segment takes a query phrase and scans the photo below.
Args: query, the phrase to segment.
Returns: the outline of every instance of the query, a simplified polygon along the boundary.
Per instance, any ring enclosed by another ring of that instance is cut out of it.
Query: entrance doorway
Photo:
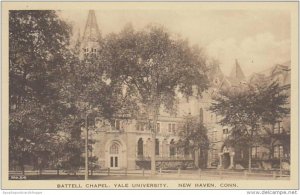
[[[229,168],[230,164],[230,156],[228,152],[226,153],[224,153],[223,156],[222,161],[223,159],[222,165],[223,163],[223,168],[225,169]]]
[[[120,166],[120,156],[119,151],[120,153],[119,148],[120,148],[119,144],[118,144],[114,142],[113,142],[111,146],[110,145],[109,156],[110,154],[109,161],[110,159],[110,164],[109,164],[111,169],[118,169]]]

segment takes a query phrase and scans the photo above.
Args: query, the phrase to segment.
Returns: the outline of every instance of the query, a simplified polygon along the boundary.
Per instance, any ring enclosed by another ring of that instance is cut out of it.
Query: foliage
[[[148,114],[148,121],[152,120],[152,124],[156,124],[159,110],[161,106],[165,107],[167,111],[173,111],[176,104],[176,96],[180,93],[188,97],[194,95],[200,95],[203,90],[207,88],[207,83],[205,60],[203,53],[199,48],[189,46],[188,41],[173,37],[167,30],[160,26],[155,26],[151,25],[146,28],[136,32],[129,23],[119,34],[112,34],[108,36],[104,44],[104,48],[102,53],[101,58],[108,69],[109,78],[113,81],[122,82],[124,88],[126,89],[125,94],[137,103],[138,106]],[[153,174],[155,169],[155,155],[152,151],[151,165]],[[152,131],[156,133],[156,125],[152,125]]]
[[[66,62],[65,54],[67,50],[71,28],[64,22],[59,19],[54,11],[9,11],[9,63],[9,99],[10,103],[9,108],[10,115],[9,120],[9,152],[10,162],[17,161],[19,166],[23,167],[26,161],[34,161],[38,164],[48,163],[47,159],[38,159],[37,156],[46,156],[50,155],[53,148],[57,147],[56,142],[52,141],[58,134],[58,130],[57,126],[63,117],[65,106],[58,101],[60,94],[61,69]]]
[[[209,140],[207,134],[207,129],[204,125],[204,124],[199,121],[198,118],[189,116],[190,117],[186,117],[185,122],[183,125],[179,134],[180,138],[180,140],[177,145],[182,148],[189,151],[194,151],[199,149],[202,150],[208,150],[209,148]]]
[[[205,67],[204,57],[200,49],[190,47],[187,41],[180,39],[174,39],[168,31],[162,27],[158,26],[149,26],[145,29],[136,32],[131,25],[127,25],[119,34],[110,34],[105,41],[103,51],[101,57],[109,70],[110,77],[112,81],[121,81],[126,86],[128,95],[134,94],[133,99],[136,96],[141,104],[149,106],[153,104],[153,100],[156,99],[167,108],[171,109],[174,104],[177,90],[187,96],[193,95],[193,86],[197,86],[199,95],[207,86],[207,79],[204,73]]]
[[[177,144],[177,148],[182,148],[184,152],[185,151],[192,152],[193,155],[195,151],[200,151],[199,162],[201,162],[200,167],[204,168],[205,166],[206,168],[207,155],[209,148],[210,144],[207,133],[207,129],[201,121],[201,119],[195,117],[189,116],[185,118],[185,122],[181,128],[181,130],[179,133],[180,139]]]
[[[264,132],[264,124],[274,124],[288,114],[290,109],[285,106],[288,102],[288,95],[282,87],[277,83],[268,83],[266,82],[255,85],[244,86],[243,90],[237,91],[229,90],[231,91],[222,91],[219,95],[215,97],[210,109],[217,114],[222,116],[220,123],[225,126],[229,126],[231,128],[230,132],[231,132],[226,144],[233,146],[246,147],[250,150],[252,146],[261,143],[263,139],[262,135]],[[251,152],[249,152],[249,165],[251,162]]]

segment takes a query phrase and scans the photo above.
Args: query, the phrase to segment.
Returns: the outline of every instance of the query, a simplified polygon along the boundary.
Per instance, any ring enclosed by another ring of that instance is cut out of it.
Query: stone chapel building
[[[203,93],[202,98],[192,98],[188,101],[185,99],[179,99],[178,111],[176,116],[161,111],[158,117],[157,130],[156,139],[152,140],[151,132],[148,127],[146,118],[142,116],[138,118],[132,118],[128,116],[119,117],[114,119],[114,124],[109,123],[101,118],[95,118],[95,125],[98,132],[91,135],[96,141],[93,147],[93,155],[98,156],[98,163],[102,168],[121,169],[125,168],[132,169],[150,168],[150,162],[151,142],[155,141],[156,165],[164,169],[186,168],[191,167],[224,168],[235,168],[239,161],[243,156],[242,152],[237,153],[234,148],[229,148],[224,145],[224,141],[230,133],[230,128],[218,125],[218,116],[208,110],[212,101],[212,97],[221,89],[232,88],[238,89],[245,83],[250,81],[245,76],[237,60],[236,61],[230,76],[225,76],[218,65],[211,66],[208,75],[210,82],[210,88]],[[203,122],[208,129],[208,135],[210,142],[210,148],[203,161],[199,158],[202,153],[194,154],[190,152],[184,152],[176,148],[175,144],[179,139],[178,133],[180,126],[184,121],[184,116],[189,115],[202,117]],[[81,50],[80,54],[82,58],[92,53],[96,54],[100,47],[101,35],[97,22],[95,12],[90,9],[82,38],[79,36],[80,48]],[[271,78],[272,74],[281,75],[283,68],[290,71],[289,66],[283,65],[274,69],[271,75],[265,75]],[[284,71],[284,75],[285,85],[289,85],[289,71]],[[281,149],[279,146],[278,150],[280,153]],[[242,166],[242,162],[238,165]]]

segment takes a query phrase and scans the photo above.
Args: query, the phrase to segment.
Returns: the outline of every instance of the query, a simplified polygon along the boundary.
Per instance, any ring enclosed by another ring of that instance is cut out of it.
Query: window
[[[275,158],[279,158],[283,157],[283,146],[281,145],[276,145],[275,147],[274,145],[273,157]]]
[[[168,125],[168,131],[171,132],[172,131],[172,127],[170,123]]]
[[[176,125],[174,124],[172,124],[172,130],[175,135],[176,132]]]
[[[155,154],[158,155],[159,155],[159,140],[157,139],[155,139]]]
[[[114,143],[113,143],[110,148],[110,154],[118,154],[119,152],[119,148],[118,144]]]
[[[160,123],[157,123],[157,128],[156,126],[157,130],[156,128],[158,134],[159,132],[160,134]]]
[[[273,133],[275,134],[279,134],[283,132],[283,127],[281,126],[281,122],[276,122],[273,127]]]
[[[84,54],[87,55],[89,54],[89,48],[84,48]]]
[[[200,123],[203,123],[203,108],[200,108],[200,115],[199,113],[200,117]]]
[[[224,128],[226,129],[223,129],[223,134],[228,134],[228,128]]]
[[[143,140],[141,137],[138,141],[138,150],[137,154],[140,156],[143,156]]]
[[[254,160],[255,159],[258,157],[258,146],[253,146],[251,149],[251,156]]]
[[[175,151],[176,153],[175,148],[176,150],[175,146],[175,143],[173,138],[170,143],[170,156],[175,156]]]
[[[105,124],[103,120],[102,122],[102,119],[98,117],[96,117],[95,120],[95,126],[98,128],[103,127]]]
[[[90,50],[92,50],[92,54],[96,55],[97,53],[97,49],[93,48]]]
[[[213,148],[212,147],[211,154],[212,162],[214,162],[218,160],[218,156],[217,149]]]
[[[120,120],[115,120],[115,130],[120,131],[121,129]]]

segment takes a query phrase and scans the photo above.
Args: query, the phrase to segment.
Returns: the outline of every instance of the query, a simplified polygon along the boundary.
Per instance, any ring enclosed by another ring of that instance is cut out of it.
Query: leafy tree
[[[63,117],[66,106],[59,101],[61,82],[61,70],[66,63],[67,59],[65,54],[68,50],[70,32],[71,28],[68,24],[60,20],[54,11],[34,11],[30,10],[14,11],[9,11],[9,96],[9,114],[9,153],[10,163],[16,162],[24,171],[24,163],[29,163],[42,164],[47,163],[47,158],[39,159],[36,157],[47,157],[53,148],[53,143],[49,141],[57,134],[58,129],[57,127]]]
[[[185,118],[185,122],[183,125],[179,134],[180,138],[180,142],[177,143],[178,147],[183,148],[185,152],[186,151],[193,151],[193,155],[195,152],[200,150],[200,154],[201,162],[205,162],[200,166],[205,167],[206,163],[206,155],[209,148],[209,140],[207,134],[207,129],[204,125],[199,118],[189,116]],[[195,166],[199,166],[199,163],[198,165]]]
[[[188,97],[194,95],[200,95],[203,90],[207,88],[207,78],[205,74],[206,66],[203,52],[198,47],[190,47],[187,41],[177,37],[173,37],[167,30],[160,26],[151,26],[139,31],[135,31],[131,25],[127,25],[119,34],[112,34],[106,39],[101,57],[103,62],[109,70],[111,81],[122,82],[124,88],[126,88],[126,93],[130,98],[138,103],[139,107],[143,109],[145,113],[148,113],[148,120],[156,124],[159,110],[162,105],[169,111],[174,110],[175,102],[178,92]],[[155,174],[155,142],[153,142],[152,151],[151,166],[152,174]],[[156,125],[151,124],[153,132],[153,140],[155,140]]]
[[[248,148],[249,160],[248,164],[249,172],[251,169],[251,147],[261,143],[262,134],[264,133],[264,124],[273,124],[288,114],[290,109],[285,106],[288,102],[288,94],[286,94],[284,88],[280,87],[278,83],[269,83],[265,82],[257,85],[247,85],[243,90],[237,91],[222,91],[219,95],[215,97],[210,109],[217,114],[223,117],[220,121],[221,124],[232,128],[230,136],[227,143],[233,146],[240,147],[245,146]]]

